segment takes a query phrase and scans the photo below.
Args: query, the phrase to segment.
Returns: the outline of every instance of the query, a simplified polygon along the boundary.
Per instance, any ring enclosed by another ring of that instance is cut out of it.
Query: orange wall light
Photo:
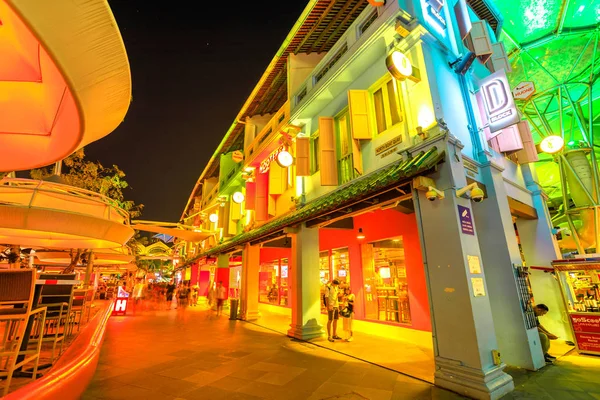
[[[70,0],[0,0],[0,83],[0,172],[23,170],[47,165],[64,158],[76,150],[110,133],[119,125],[128,110],[131,94],[131,82],[129,66],[122,39],[106,0],[92,0],[84,2],[74,2]]]

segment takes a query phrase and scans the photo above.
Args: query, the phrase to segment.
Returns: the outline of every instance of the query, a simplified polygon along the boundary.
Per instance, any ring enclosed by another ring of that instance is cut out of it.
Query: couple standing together
[[[327,328],[328,338],[329,342],[334,342],[336,340],[342,340],[342,338],[337,335],[337,324],[340,313],[344,320],[344,331],[346,331],[349,336],[345,340],[349,342],[353,340],[353,335],[352,326],[354,311],[354,304],[355,296],[351,292],[349,287],[343,288],[343,301],[341,311],[340,308],[340,289],[338,280],[334,279],[329,286],[327,284],[324,301],[327,308],[328,318]]]

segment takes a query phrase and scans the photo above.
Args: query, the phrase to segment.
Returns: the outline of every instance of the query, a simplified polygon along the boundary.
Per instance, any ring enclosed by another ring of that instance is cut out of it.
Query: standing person
[[[207,297],[207,301],[209,308],[212,308],[213,303],[214,305],[215,297],[215,283],[211,281],[208,290]]]
[[[171,308],[173,297],[174,292],[176,288],[175,283],[174,285],[173,281],[170,281],[166,289],[166,293],[167,309],[169,309],[170,311]]]
[[[342,338],[337,335],[337,325],[339,317],[339,281],[335,278],[331,283],[326,289],[327,297],[327,302],[328,320],[327,327],[328,339],[331,343]],[[331,334],[333,325],[333,335]]]
[[[223,304],[227,296],[227,292],[225,287],[223,286],[222,281],[219,281],[216,290],[217,312],[217,316],[219,316],[222,314]]]
[[[548,353],[550,346],[550,340],[555,340],[559,338],[551,333],[540,324],[538,317],[543,316],[550,310],[545,304],[538,304],[534,307],[534,311],[541,344],[545,360],[548,363],[552,363],[556,358]]]
[[[191,305],[196,307],[198,299],[199,287],[198,283],[197,282],[196,284],[192,286],[191,293]]]
[[[133,288],[132,296],[134,300],[134,312],[139,307],[141,308],[144,295],[145,284],[143,282],[141,278],[137,278],[135,286]]]
[[[190,294],[189,283],[188,281],[181,283],[179,290],[178,291],[178,306],[183,308],[185,309],[189,303],[189,298]]]
[[[344,305],[343,312],[341,312],[343,319],[343,328],[346,333],[346,341],[349,342],[353,341],[353,331],[352,324],[353,326],[354,307],[355,295],[351,292],[351,288],[349,286],[344,289]]]

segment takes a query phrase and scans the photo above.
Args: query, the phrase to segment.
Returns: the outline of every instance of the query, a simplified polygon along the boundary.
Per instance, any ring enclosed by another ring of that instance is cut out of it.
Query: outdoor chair
[[[36,379],[41,349],[41,342],[33,349],[21,350],[23,339],[28,340],[26,329],[36,325],[40,327],[44,325],[46,314],[46,307],[40,307],[32,311],[34,301],[36,273],[36,269],[20,269],[18,270],[6,270],[0,271],[0,324],[4,325],[0,353],[0,361],[4,368],[0,373],[0,378],[3,378],[3,397],[7,394],[10,386],[14,371],[33,361],[33,372],[32,379]]]
[[[89,320],[91,316],[91,310],[95,296],[95,291],[93,288],[89,288],[86,293],[85,304],[85,310],[84,310],[87,314],[86,323],[90,321]]]
[[[74,325],[77,325],[77,332],[79,332],[83,317],[83,316],[86,311],[88,301],[90,302],[92,301],[87,299],[90,294],[88,289],[78,289],[73,291],[73,300],[70,313],[70,330],[67,335],[71,335],[73,331]],[[93,288],[91,294],[93,297]]]
[[[60,280],[73,280],[73,284],[44,284],[41,289],[41,294],[38,306],[47,308],[46,316],[42,335],[31,338],[30,343],[45,342],[52,342],[51,364],[55,361],[57,345],[59,346],[58,353],[59,357],[62,353],[65,337],[71,333],[71,310],[73,298],[74,287],[76,283],[75,278],[75,274],[60,275]],[[57,279],[55,274],[48,276],[41,275],[39,279]]]

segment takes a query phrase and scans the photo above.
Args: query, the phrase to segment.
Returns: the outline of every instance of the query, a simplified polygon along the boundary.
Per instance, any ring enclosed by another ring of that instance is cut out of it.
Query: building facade
[[[534,165],[537,155],[525,122],[520,120],[506,78],[511,66],[497,37],[503,24],[500,14],[486,1],[399,0],[376,6],[365,1],[314,1],[310,2],[240,112],[196,184],[182,218],[187,223],[216,233],[211,239],[186,245],[187,263],[209,280],[222,281],[241,302],[241,318],[248,320],[260,319],[260,309],[275,309],[291,318],[288,336],[309,340],[323,336],[323,286],[335,278],[356,295],[356,319],[367,326],[394,326],[401,335],[424,334],[433,341],[435,384],[475,398],[498,398],[513,389],[512,377],[503,372],[505,363],[535,371],[545,365],[531,308],[531,287],[536,301],[548,303],[559,318],[545,323],[563,337],[569,334],[561,318],[558,285],[543,269],[559,256],[543,191],[537,182]],[[528,272],[523,266],[541,266]]]

